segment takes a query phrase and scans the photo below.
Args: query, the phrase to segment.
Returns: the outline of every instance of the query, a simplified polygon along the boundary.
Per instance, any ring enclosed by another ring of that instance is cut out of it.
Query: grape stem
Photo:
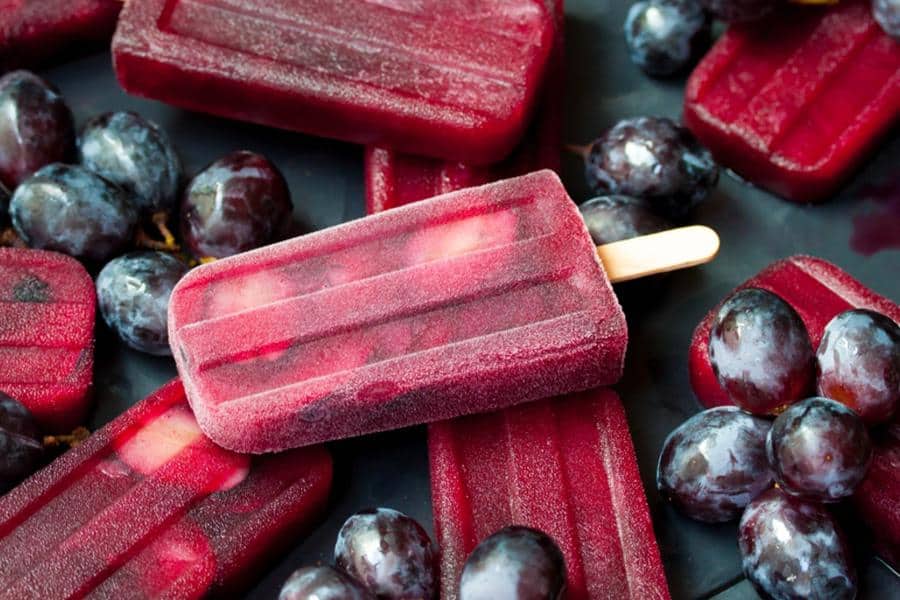
[[[8,227],[0,231],[0,247],[5,247],[24,248],[28,246],[25,243],[18,235],[12,227]]]
[[[44,447],[58,447],[63,445],[67,445],[72,448],[76,447],[86,440],[90,435],[90,431],[84,427],[78,427],[70,434],[66,434],[54,436],[50,435],[44,436],[43,441]]]
[[[171,252],[177,252],[181,249],[167,224],[168,215],[164,210],[153,214],[152,221],[158,231],[163,238],[162,241],[150,237],[142,227],[138,228],[136,236],[136,242],[139,246],[155,250]]]

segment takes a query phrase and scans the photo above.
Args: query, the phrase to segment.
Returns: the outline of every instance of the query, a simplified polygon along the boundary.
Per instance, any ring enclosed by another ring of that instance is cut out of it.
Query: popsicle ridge
[[[731,26],[690,76],[685,96],[685,121],[722,162],[755,182],[797,201],[815,201],[830,193],[862,158],[867,148],[895,121],[900,100],[900,46],[882,31],[871,15],[871,3],[864,0],[846,0],[828,8],[786,7],[761,24]]]
[[[170,383],[0,499],[0,588],[2,597],[79,597],[89,594],[98,596],[196,598],[209,591],[243,583],[266,556],[310,520],[325,503],[332,474],[328,454],[319,446],[251,462],[249,457],[223,450],[203,436],[192,417],[179,381]],[[175,558],[160,562],[169,553]]]
[[[545,171],[479,188],[464,190],[379,216],[322,231],[196,269],[178,284],[170,302],[170,334],[176,359],[202,428],[221,444],[260,451],[263,437],[274,447],[292,437],[312,442],[331,438],[340,421],[360,433],[493,408],[562,392],[607,383],[619,378],[624,352],[624,320],[582,221],[555,174]],[[260,431],[252,436],[222,424],[233,417]],[[477,407],[463,398],[470,393],[479,397]],[[549,378],[541,365],[558,364]],[[537,395],[543,385],[553,391]]]
[[[487,163],[506,156],[521,136],[534,105],[552,42],[552,23],[542,1],[448,0],[401,4],[352,0],[337,3],[323,0],[248,2],[229,0],[130,0],[124,9],[113,43],[115,71],[124,89],[195,110],[361,143],[383,143],[412,152]]]
[[[0,374],[0,390],[26,404],[47,432],[66,432],[80,424],[87,409],[87,399],[92,381],[95,310],[95,290],[90,276],[76,260],[57,253],[23,249],[0,248]]]
[[[442,548],[442,599],[458,599],[458,580],[462,565],[479,540],[507,525],[518,524],[538,528],[555,538],[567,559],[567,597],[575,600],[613,598],[669,598],[643,492],[622,405],[610,390],[598,390],[512,408],[494,414],[470,416],[429,426],[429,444],[437,540]]]
[[[809,333],[813,349],[819,346],[826,324],[839,313],[854,308],[866,308],[883,314],[900,323],[900,307],[890,300],[871,291],[838,267],[824,260],[810,256],[797,255],[775,262],[737,288],[757,287],[770,291],[779,296],[796,310]],[[732,404],[726,392],[719,384],[708,357],[708,343],[711,328],[719,306],[710,311],[694,331],[689,357],[689,368],[691,383],[695,393],[701,403],[708,407]]]

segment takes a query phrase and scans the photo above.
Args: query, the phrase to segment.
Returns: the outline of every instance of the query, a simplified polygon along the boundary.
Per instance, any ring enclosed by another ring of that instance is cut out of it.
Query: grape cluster
[[[423,527],[409,516],[388,507],[360,511],[347,519],[338,534],[334,552],[335,566],[302,567],[294,572],[283,585],[278,600],[319,600],[337,598],[351,600],[432,600],[438,598],[438,555]],[[469,555],[459,576],[458,597],[462,600],[492,600],[498,598],[517,600],[556,600],[563,597],[566,586],[566,570],[564,557],[557,543],[543,532],[523,526],[509,526],[482,540]]]
[[[293,207],[284,177],[266,157],[247,151],[234,152],[210,164],[183,187],[185,176],[175,147],[160,126],[133,112],[109,112],[87,120],[76,139],[73,116],[61,94],[52,85],[28,71],[16,71],[0,77],[0,229],[11,225],[16,237],[29,246],[66,253],[86,262],[93,269],[101,269],[96,283],[100,309],[107,325],[130,347],[153,354],[168,354],[166,314],[169,296],[178,280],[195,260],[222,258],[279,240],[289,233]],[[178,253],[179,246],[167,223],[180,216],[186,254]],[[3,242],[15,242],[10,231],[3,231]],[[158,251],[124,254],[137,248]],[[149,233],[157,228],[163,239]]]
[[[869,310],[855,309],[840,313],[828,323],[815,353],[803,320],[786,301],[769,291],[750,287],[731,294],[718,309],[709,336],[709,359],[719,382],[737,407],[706,409],[679,426],[664,443],[657,468],[657,488],[684,515],[706,522],[726,521],[740,516],[739,544],[746,576],[763,598],[829,597],[854,598],[857,584],[851,554],[838,525],[826,505],[849,498],[866,476],[873,454],[868,427],[890,422],[900,406],[900,328],[889,317]]]

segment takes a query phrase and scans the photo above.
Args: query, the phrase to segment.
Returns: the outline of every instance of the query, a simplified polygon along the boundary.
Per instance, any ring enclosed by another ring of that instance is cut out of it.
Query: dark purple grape
[[[237,151],[215,161],[198,174],[187,186],[181,208],[183,238],[188,248],[195,256],[222,258],[274,242],[285,236],[290,226],[293,208],[287,185],[280,171],[264,156],[246,151]]]
[[[856,593],[856,575],[849,549],[843,535],[833,517],[824,506],[788,495],[778,488],[772,488],[750,503],[741,518],[738,538],[744,573],[762,598],[787,599],[826,598],[830,600],[853,599]]]
[[[814,385],[815,360],[808,333],[802,321],[793,308],[776,295],[762,289],[748,288],[736,292],[725,300],[718,312],[710,334],[709,355],[712,367],[720,383],[736,405],[754,414],[763,415],[777,414],[791,404],[809,395]]]
[[[99,308],[105,322],[127,344],[134,349],[154,355],[170,355],[167,328],[167,312],[170,295],[175,285],[187,271],[187,267],[180,261],[169,254],[153,251],[130,253],[112,260],[105,266],[97,277],[96,284]]]
[[[791,406],[776,418],[769,433],[766,446],[768,459],[780,486],[789,493],[822,502],[835,502],[851,495],[865,475],[872,458],[872,445],[865,425],[855,412],[839,403],[825,398],[810,398]]]
[[[31,247],[58,251],[89,261],[103,261],[121,251],[131,239],[137,216],[122,190],[101,177],[79,166],[58,164],[52,164],[42,168],[21,184],[14,192],[10,205],[12,222],[19,236]]]
[[[145,215],[161,212],[171,212],[175,207],[182,169],[178,156],[167,135],[154,123],[133,112],[113,112],[94,117],[84,125],[79,141],[80,164],[122,187],[131,197],[138,210]]]
[[[430,599],[436,597],[437,558],[429,536],[417,522],[403,513],[387,508],[362,510],[348,518],[339,532],[335,548],[336,565],[358,580],[379,598],[386,600]]]
[[[586,158],[586,178],[597,194],[619,194],[638,197],[647,201],[657,213],[676,220],[684,219],[696,205],[706,199],[718,180],[718,168],[709,151],[702,147],[688,130],[679,126],[669,119],[657,117],[642,117],[622,120],[592,143]]]
[[[32,415],[28,409],[19,402],[0,392],[0,494],[6,492],[32,473],[39,467],[43,454],[42,438]]]
[[[772,12],[781,0],[700,0],[704,7],[710,11],[714,16],[727,22],[742,22],[756,20],[765,16]]]
[[[879,313],[862,309],[843,312],[830,321],[826,327],[817,354],[818,388],[819,394],[842,403],[853,409],[869,425],[885,422],[891,418],[900,404],[900,327],[889,318]]]
[[[686,69],[708,43],[710,25],[709,18],[697,0],[650,0],[633,3],[628,13],[624,27],[625,36],[631,60],[648,74],[658,76],[673,75]]]
[[[374,600],[374,596],[358,582],[339,570],[329,566],[304,567],[297,570],[290,576],[281,589],[278,600]]]
[[[640,199],[627,196],[614,195],[596,197],[580,205],[579,209],[594,243],[600,245],[658,232],[672,228],[671,223],[654,213],[646,202]]]
[[[556,600],[563,598],[566,585],[566,570],[563,554],[552,538],[540,531],[522,526],[511,526],[502,529],[480,542],[465,562],[461,576],[459,592],[459,600],[492,600],[501,598],[512,600]]]
[[[11,190],[40,168],[50,163],[71,161],[75,147],[75,136],[72,114],[58,90],[35,74],[27,71],[13,71],[0,78],[0,182]]]
[[[873,0],[872,5],[873,13],[875,19],[886,33],[900,42],[900,0]]]
[[[735,407],[718,407],[701,412],[686,421],[669,435],[663,445],[657,468],[657,487],[660,493],[680,511],[691,518],[710,523],[722,522],[737,518],[750,501],[772,485],[773,478],[768,465],[765,448],[766,436],[771,424],[768,420],[753,416]]]

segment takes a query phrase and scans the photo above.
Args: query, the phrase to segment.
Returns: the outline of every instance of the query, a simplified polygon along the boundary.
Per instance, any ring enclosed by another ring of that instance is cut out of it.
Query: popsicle
[[[194,110],[364,144],[380,144],[406,152],[476,163],[492,163],[507,155],[522,136],[543,77],[553,35],[553,22],[542,0],[287,0],[130,0],[123,10],[113,42],[114,65],[119,80],[126,91]]]
[[[331,479],[331,460],[325,448],[315,447],[253,459],[218,448],[201,433],[192,416],[179,381],[175,379],[0,499],[0,596],[7,598],[199,598],[215,592],[230,593],[251,581],[277,550],[293,542],[313,522],[327,500]]]
[[[794,201],[809,202],[824,200],[859,166],[880,136],[888,132],[900,113],[900,44],[885,33],[872,16],[871,0],[844,0],[829,7],[784,6],[762,22],[731,26],[696,68],[688,81],[685,97],[684,122],[713,153],[718,161],[752,182]]]
[[[0,390],[23,403],[30,409],[45,433],[65,433],[82,424],[89,408],[92,379],[95,313],[95,292],[91,277],[76,259],[54,252],[15,248],[0,248],[0,374]]]
[[[663,271],[710,260],[718,248],[718,238],[707,228],[691,227],[595,248],[578,212],[555,173],[542,171],[476,188],[465,189],[202,266],[185,275],[172,293],[169,308],[169,339],[192,406],[202,429],[220,445],[237,451],[264,452],[448,418],[613,383],[620,377],[627,335],[624,317],[598,258],[599,252],[614,278],[624,279],[655,271],[666,261]],[[670,251],[660,252],[658,241],[666,242]]]
[[[875,549],[896,571],[900,571],[900,421],[897,421],[875,437],[876,444],[872,462],[865,478],[858,488],[854,497],[854,504],[861,517],[868,525],[875,537]]]
[[[441,599],[456,600],[461,567],[478,542],[503,527],[514,524],[534,527],[551,535],[563,551],[567,569],[567,598],[573,600],[624,599],[661,599],[670,597],[623,408],[616,394],[610,390],[595,390],[525,405],[490,414],[470,416],[430,425],[429,447],[436,540],[441,548]]]
[[[121,0],[3,0],[0,4],[0,73],[12,69],[37,66],[56,58],[61,58],[108,43],[113,34],[117,17],[123,4]]]
[[[564,23],[563,0],[546,0],[547,7],[554,15],[555,33],[546,76],[540,92],[536,113],[523,140],[510,157],[499,163],[487,166],[480,166],[452,161],[445,161],[402,153],[383,147],[367,146],[364,157],[367,213],[371,214],[456,190],[526,173],[541,168],[558,170],[560,164],[563,94],[565,83],[564,60]]]
[[[797,311],[809,334],[813,349],[818,348],[826,325],[834,317],[841,312],[855,308],[864,308],[879,312],[900,323],[900,307],[888,299],[875,293],[835,265],[816,257],[797,255],[775,262],[737,288],[755,287],[765,289],[779,296]],[[713,371],[708,355],[708,344],[710,332],[718,307],[714,307],[703,319],[694,332],[689,354],[689,373],[692,386],[697,397],[703,405],[709,407],[732,404]]]

